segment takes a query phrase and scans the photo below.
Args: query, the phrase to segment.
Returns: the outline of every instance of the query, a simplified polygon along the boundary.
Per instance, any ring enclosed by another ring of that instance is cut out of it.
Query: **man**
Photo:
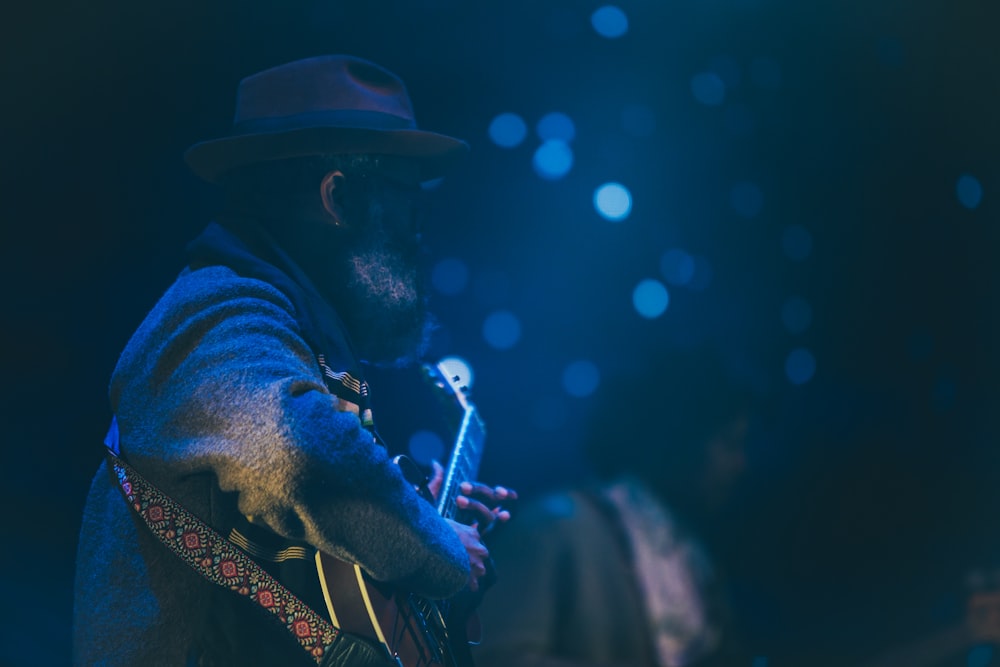
[[[107,441],[112,455],[97,473],[87,501],[79,546],[75,595],[74,662],[83,665],[215,665],[380,664],[386,652],[376,643],[331,630],[309,612],[326,609],[314,562],[317,551],[359,566],[369,578],[432,599],[451,597],[465,587],[475,590],[490,558],[479,534],[510,515],[498,506],[514,492],[465,483],[458,504],[475,518],[476,527],[443,520],[404,477],[377,436],[361,363],[403,363],[419,358],[427,335],[427,317],[417,272],[418,238],[413,207],[422,181],[437,177],[468,150],[461,140],[417,129],[404,85],[394,74],[355,56],[325,56],[288,63],[242,80],[231,135],[191,146],[185,157],[197,175],[224,188],[225,210],[190,246],[187,266],[131,338],[114,371],[109,392],[115,419]],[[440,469],[430,487],[440,487]]]
[[[731,381],[718,358],[708,348],[666,350],[656,359],[649,359],[641,371],[605,381],[587,436],[587,444],[598,479],[567,491],[549,493],[522,508],[516,522],[497,535],[490,552],[504,563],[504,585],[484,601],[479,615],[491,641],[483,643],[476,657],[478,667],[676,667],[718,665],[749,665],[752,656],[742,655],[727,622],[728,611],[717,568],[704,537],[742,473],[751,397]]]

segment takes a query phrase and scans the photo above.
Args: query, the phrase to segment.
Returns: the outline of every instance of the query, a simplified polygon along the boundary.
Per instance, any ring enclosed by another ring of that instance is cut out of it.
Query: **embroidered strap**
[[[119,485],[130,505],[150,528],[154,535],[185,562],[211,582],[252,600],[285,626],[302,647],[319,665],[338,636],[339,630],[306,605],[255,562],[217,532],[156,488],[109,450],[108,456]]]

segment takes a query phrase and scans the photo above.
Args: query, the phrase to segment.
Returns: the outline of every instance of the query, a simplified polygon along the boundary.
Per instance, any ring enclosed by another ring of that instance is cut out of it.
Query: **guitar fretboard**
[[[447,467],[437,508],[440,515],[446,518],[454,518],[458,510],[456,500],[460,492],[459,487],[462,481],[474,480],[477,476],[485,440],[485,428],[474,406],[468,404],[465,408],[461,424],[456,437],[456,442]]]

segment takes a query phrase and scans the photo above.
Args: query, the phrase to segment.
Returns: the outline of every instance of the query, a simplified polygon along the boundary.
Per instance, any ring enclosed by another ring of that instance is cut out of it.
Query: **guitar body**
[[[331,621],[344,631],[367,638],[384,646],[389,656],[403,667],[474,667],[469,645],[480,642],[479,617],[474,612],[479,595],[461,594],[449,600],[433,601],[373,580],[356,565],[347,563],[319,551],[316,555],[317,569]],[[452,520],[458,512],[456,502],[461,481],[474,479],[481,457],[485,428],[474,407],[454,385],[459,378],[449,378],[440,366],[424,368],[427,378],[460,410],[458,432],[438,500],[429,493],[422,473],[413,462],[403,456],[395,458],[405,477],[427,501],[436,504],[439,515]]]
[[[466,623],[448,617],[450,606],[447,602],[432,601],[371,580],[358,566],[344,562],[323,553],[317,553],[317,566],[331,621],[343,630],[384,645],[389,655],[405,667],[473,667],[468,643],[478,641],[478,622],[473,614]],[[477,635],[469,636],[470,630]]]

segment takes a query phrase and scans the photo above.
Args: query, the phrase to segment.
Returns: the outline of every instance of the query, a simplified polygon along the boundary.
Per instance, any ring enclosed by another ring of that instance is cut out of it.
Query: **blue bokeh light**
[[[443,459],[445,448],[443,441],[436,433],[428,430],[419,430],[411,435],[408,444],[408,449],[411,457],[418,463],[424,465],[428,465],[433,460],[441,461]]]
[[[527,127],[523,119],[517,114],[508,112],[497,115],[491,122],[488,129],[489,138],[497,145],[503,148],[513,148],[519,145],[527,135]]]
[[[720,105],[724,102],[726,93],[726,88],[725,84],[718,74],[711,72],[701,72],[693,76],[691,80],[691,91],[697,101],[707,106],[716,106]]]
[[[760,189],[756,184],[748,182],[742,182],[734,185],[730,194],[730,202],[733,209],[736,213],[742,217],[750,219],[756,217],[760,212],[763,206],[764,199],[763,194]]]
[[[934,408],[939,411],[945,411],[954,407],[958,393],[958,385],[956,381],[954,368],[947,366],[941,370],[938,377],[934,383],[931,393],[931,399]]]
[[[465,262],[456,258],[447,258],[438,262],[432,270],[431,279],[432,284],[437,291],[445,295],[454,296],[464,291],[468,283],[469,271]]]
[[[565,390],[569,395],[580,398],[591,395],[597,388],[600,382],[600,372],[595,364],[587,360],[579,360],[571,363],[564,370],[562,377],[562,383]]]
[[[505,350],[514,347],[521,338],[521,322],[512,312],[501,310],[490,314],[485,320],[483,326],[483,336],[486,342],[492,347],[499,350]]]
[[[800,385],[804,384],[812,379],[816,370],[816,362],[812,353],[807,348],[795,348],[787,355],[785,363],[785,372],[788,379],[793,385]]]
[[[549,140],[560,140],[569,143],[575,138],[576,131],[574,121],[567,115],[560,112],[550,112],[541,118],[536,127],[537,136],[544,141]]]
[[[795,261],[802,261],[808,258],[811,254],[813,246],[813,240],[812,235],[809,230],[802,226],[793,224],[786,227],[783,231],[781,241],[782,249],[786,257]]]
[[[628,189],[619,183],[611,182],[602,185],[596,189],[593,198],[594,207],[598,214],[609,221],[618,222],[625,220],[629,216],[632,206],[632,198]]]
[[[571,168],[574,160],[572,150],[566,142],[558,139],[546,140],[535,152],[533,159],[533,166],[537,174],[541,177],[548,180],[557,180],[565,176]]]
[[[696,267],[694,258],[688,253],[680,249],[670,249],[663,253],[660,262],[660,269],[661,273],[667,282],[672,285],[688,285],[692,280],[695,274]]]
[[[978,207],[981,202],[983,195],[983,189],[979,180],[973,176],[968,174],[964,174],[959,177],[956,186],[956,192],[959,202],[965,207],[969,209],[974,209]]]
[[[616,6],[612,5],[605,5],[595,10],[591,16],[591,23],[597,33],[603,37],[611,39],[618,38],[626,34],[628,30],[628,19],[623,10]]]
[[[638,314],[647,319],[655,319],[664,313],[669,305],[669,294],[667,289],[660,281],[653,279],[644,279],[638,283],[633,292],[633,305]]]
[[[787,331],[792,334],[800,334],[804,332],[811,326],[813,314],[811,305],[804,299],[800,297],[789,297],[782,306],[781,315],[781,320]]]
[[[993,664],[993,659],[995,650],[992,644],[983,643],[970,647],[966,656],[966,667],[989,667]]]

